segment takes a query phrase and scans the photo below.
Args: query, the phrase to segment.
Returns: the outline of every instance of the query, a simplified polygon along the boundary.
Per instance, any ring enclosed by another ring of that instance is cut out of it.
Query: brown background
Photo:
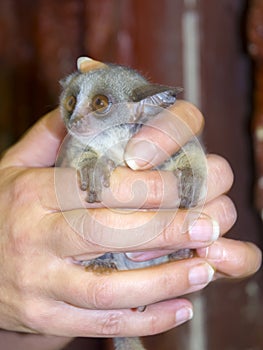
[[[75,69],[76,58],[81,55],[88,55],[99,60],[108,61],[130,65],[150,77],[155,82],[183,86],[182,31],[182,18],[186,10],[186,3],[197,3],[193,10],[199,14],[200,44],[201,107],[206,119],[205,142],[209,151],[221,154],[229,160],[233,168],[236,180],[231,193],[238,209],[239,219],[229,235],[236,238],[250,240],[262,245],[262,225],[254,208],[253,187],[255,180],[255,168],[253,158],[253,142],[250,132],[253,109],[253,67],[247,48],[246,26],[248,15],[248,5],[260,6],[260,1],[230,0],[201,0],[197,1],[169,0],[62,0],[1,0],[0,5],[0,146],[2,150],[18,138],[34,121],[57,104],[59,92],[58,80]],[[262,316],[263,312],[262,271],[255,276],[245,281],[219,281],[208,287],[200,296],[205,308],[203,329],[208,349],[219,350],[254,350],[263,349]],[[193,326],[185,325],[164,335],[147,338],[148,349],[190,349],[189,340],[193,331]],[[67,349],[106,349],[106,341],[80,339],[73,342]],[[259,57],[254,55],[255,61]]]

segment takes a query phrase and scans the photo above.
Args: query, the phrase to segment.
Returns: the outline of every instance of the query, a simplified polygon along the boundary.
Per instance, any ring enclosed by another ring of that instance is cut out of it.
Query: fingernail
[[[106,67],[106,64],[102,62],[94,60],[91,58],[84,56],[78,58],[77,63],[78,70],[83,73],[93,70],[98,69],[105,67]]]
[[[189,272],[188,278],[191,285],[205,285],[209,283],[213,278],[215,270],[209,265],[210,264],[204,263],[202,264],[201,264],[191,268]]]
[[[188,230],[190,237],[192,241],[199,241],[203,242],[216,241],[218,238],[220,234],[220,229],[219,224],[215,220],[207,219],[198,219],[190,226]]]
[[[187,307],[180,308],[182,309],[177,310],[176,315],[176,325],[182,324],[183,323],[193,318],[193,310],[191,308]]]
[[[127,164],[131,169],[136,170],[141,169],[149,165],[153,165],[152,162],[155,157],[157,152],[157,148],[156,147],[153,143],[145,141],[139,141],[133,143],[129,147],[125,155],[125,160]]]
[[[92,61],[92,59],[88,57],[84,56],[80,57],[77,59],[77,69],[79,70],[81,69],[81,65],[84,63],[86,63]]]
[[[220,245],[215,242],[211,246],[204,248],[197,249],[197,252],[198,256],[204,258],[213,260],[217,260],[219,261],[223,259],[224,257],[224,251]]]

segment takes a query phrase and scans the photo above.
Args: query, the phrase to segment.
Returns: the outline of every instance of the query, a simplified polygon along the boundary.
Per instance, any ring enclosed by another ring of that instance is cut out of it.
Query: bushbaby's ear
[[[182,88],[153,84],[146,84],[133,90],[132,99],[134,103],[134,107],[133,122],[138,122],[142,123],[145,122],[162,111],[162,109],[170,106],[175,103],[177,94],[183,90]]]
[[[59,82],[63,89],[67,87],[75,78],[81,74],[82,73],[76,72],[73,73],[60,80]]]
[[[178,94],[183,91],[183,89],[179,87],[172,87],[163,85],[153,84],[147,84],[142,86],[135,89],[134,88],[133,95],[133,102],[142,102],[151,105],[159,106],[165,108],[174,103],[176,99],[177,94]]]

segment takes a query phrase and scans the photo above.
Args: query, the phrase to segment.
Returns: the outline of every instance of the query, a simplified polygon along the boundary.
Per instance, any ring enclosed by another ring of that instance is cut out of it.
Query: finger
[[[87,192],[80,190],[78,175],[76,169],[66,168],[34,168],[26,169],[22,172],[18,171],[14,167],[13,177],[16,182],[16,187],[21,189],[21,194],[25,183],[29,183],[32,193],[34,193],[42,207],[49,212],[58,212],[84,208],[120,207],[138,209],[136,208],[173,207],[178,206],[178,197],[176,187],[176,179],[172,173],[166,172],[159,173],[155,171],[147,172],[134,172],[126,168],[119,168],[115,170],[112,176],[111,189],[105,189],[104,192],[102,202],[91,204],[86,201]],[[11,173],[7,168],[9,177]]]
[[[202,214],[195,216],[194,211],[187,219],[188,230],[183,234],[183,229],[186,221],[184,216],[185,212],[178,212],[176,219],[179,227],[173,222],[174,226],[168,227],[155,239],[144,245],[145,250],[139,250],[127,253],[129,258],[135,261],[143,261],[169,254],[179,249],[186,249],[184,248],[197,249],[201,247],[201,246],[206,247],[230,230],[236,221],[237,215],[235,207],[230,198],[226,196],[222,196],[208,203],[203,209]]]
[[[132,171],[127,168],[118,168],[112,175],[110,188],[103,188],[102,203],[105,207],[144,208],[177,208],[180,202],[178,190],[178,181],[176,177],[172,172],[152,171]],[[217,155],[211,154],[207,156],[207,191],[202,201],[210,201],[228,191],[231,187],[233,183],[233,172],[228,162],[223,158]]]
[[[172,172],[162,171],[133,171],[128,168],[121,167],[116,169],[111,176],[109,188],[103,188],[102,198],[102,202],[91,204],[86,202],[86,192],[79,189],[79,182],[76,170],[68,168],[55,168],[54,173],[50,172],[47,180],[47,172],[38,174],[38,187],[47,189],[41,196],[42,205],[48,208],[65,211],[81,208],[111,207],[126,208],[177,208],[179,204],[178,186],[177,179]],[[228,162],[221,157],[216,155],[209,155],[207,159],[208,176],[207,181],[207,192],[205,200],[209,201],[228,191],[233,182],[233,174]],[[49,187],[45,185],[47,183],[53,186]]]
[[[162,163],[168,156],[173,154],[177,151],[188,141],[192,139],[195,135],[199,133],[203,126],[204,121],[201,113],[195,106],[185,101],[178,101],[172,106],[162,112],[148,123],[130,140],[126,148],[125,159],[127,163],[133,170],[142,169],[147,169]]]
[[[49,272],[52,274],[52,284],[49,288],[50,297],[81,308],[96,309],[112,309],[135,308],[144,305],[149,305],[164,300],[170,299],[191,292],[202,289],[212,280],[214,271],[209,264],[198,258],[194,258],[188,260],[168,263],[148,268],[138,270],[120,271],[114,271],[108,274],[97,274],[85,271],[82,266],[74,266],[67,263],[62,267]],[[152,291],[150,293],[145,291]]]
[[[29,183],[33,193],[34,191],[43,208],[50,212],[57,211],[67,211],[82,208],[111,207],[140,209],[143,208],[177,208],[179,201],[177,187],[177,178],[170,172],[148,171],[133,171],[127,168],[117,168],[113,173],[111,177],[111,187],[103,189],[102,202],[92,204],[86,203],[86,192],[80,190],[78,177],[76,169],[64,168],[33,168],[18,173],[14,171],[14,175],[16,183],[16,187],[23,189],[25,183]],[[208,188],[206,201],[210,201],[228,190],[231,186],[233,179],[233,174],[227,162],[221,157],[211,154],[208,158],[208,177],[207,182]]]
[[[77,61],[77,67],[80,72],[83,73],[87,72],[91,70],[98,69],[105,67],[106,65],[102,62],[94,60],[88,57],[82,56],[84,57],[79,57]]]
[[[135,172],[127,168],[116,168],[112,174],[110,180],[110,187],[104,187],[102,190],[102,197],[101,202],[89,203],[86,201],[87,195],[87,191],[80,191],[79,182],[76,170],[68,169],[56,168],[54,175],[55,190],[54,193],[59,202],[59,208],[63,211],[73,210],[79,208],[100,208],[104,207],[121,208],[148,208],[169,207],[171,208],[178,207],[179,203],[177,180],[172,172],[163,172],[155,171]],[[48,203],[49,198],[43,199],[46,206],[52,206]],[[54,202],[54,195],[52,199]]]
[[[129,309],[117,310],[88,310],[82,309],[69,305],[64,305],[58,302],[54,306],[54,302],[45,303],[41,308],[46,312],[40,312],[39,307],[39,300],[36,305],[32,304],[31,310],[32,310],[27,322],[29,328],[33,328],[45,334],[73,337],[120,337],[127,336],[131,337],[138,336],[143,336],[161,333],[177,326],[191,319],[193,315],[192,306],[189,301],[183,299],[173,300],[161,302],[153,305],[149,305],[144,312],[133,311]]]
[[[222,196],[217,199],[208,203],[201,211],[188,212],[184,210],[172,211],[137,211],[128,213],[127,210],[94,209],[88,210],[76,210],[63,213],[55,213],[44,216],[41,222],[44,232],[39,237],[52,253],[59,257],[75,256],[77,260],[88,259],[92,253],[99,255],[109,251],[123,251],[121,252],[160,250],[176,250],[186,248],[194,249],[204,247],[210,244],[232,227],[236,219],[236,210],[231,200],[227,196]],[[145,257],[135,257],[139,259],[145,260]]]
[[[63,124],[58,108],[42,118],[25,134],[23,138],[7,151],[1,162],[2,167],[13,166],[47,167],[53,165],[55,161],[58,150],[62,140],[66,133],[64,124]]]
[[[262,255],[260,250],[254,244],[247,242],[238,241],[225,238],[221,238],[210,246],[206,248],[201,249],[197,250],[198,256],[205,258],[215,267],[217,271],[225,276],[227,276],[235,278],[239,277],[240,278],[246,277],[256,272],[260,268],[261,264]]]

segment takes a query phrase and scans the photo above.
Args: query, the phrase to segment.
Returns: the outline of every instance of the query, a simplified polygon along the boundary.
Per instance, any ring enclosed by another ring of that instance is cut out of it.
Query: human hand
[[[184,266],[175,265],[173,270],[171,265],[165,267],[162,275],[154,268],[149,275],[147,270],[135,271],[115,272],[111,275],[99,276],[87,272],[75,262],[82,256],[90,258],[103,254],[107,249],[93,243],[89,238],[92,234],[100,216],[106,230],[113,223],[122,227],[131,225],[135,217],[126,216],[124,223],[122,215],[105,208],[93,209],[87,219],[83,236],[73,230],[63,216],[69,213],[78,218],[78,213],[86,214],[88,210],[80,208],[75,196],[68,191],[68,208],[62,213],[57,201],[54,183],[55,172],[60,172],[64,178],[63,189],[71,189],[75,179],[75,170],[46,168],[55,162],[57,152],[64,135],[64,130],[58,111],[54,111],[42,119],[25,135],[23,139],[5,153],[0,164],[0,204],[1,210],[0,225],[1,229],[0,242],[1,251],[0,262],[1,289],[0,294],[0,328],[9,330],[74,337],[79,336],[103,336],[160,332],[181,322],[175,313],[183,308],[190,318],[190,303],[183,299],[166,302],[161,301],[185,293],[191,288],[187,278],[187,272],[195,263],[190,262]],[[113,198],[131,196],[131,188],[125,187],[119,188],[117,184],[128,178],[127,171],[132,182],[144,181],[149,188],[149,193],[154,193],[146,200],[146,206],[151,207],[160,200],[155,187],[158,183],[155,172],[147,173],[138,173],[125,169],[118,169],[113,176],[112,194]],[[176,288],[177,277],[174,282],[174,291],[170,288],[162,290],[153,287],[161,284],[162,279],[174,276],[177,271],[186,275]],[[149,304],[157,302],[149,307],[145,313],[133,313],[130,308],[143,304]],[[161,310],[163,315],[152,329],[154,321]],[[137,207],[140,200],[135,198],[129,206]],[[148,298],[142,291],[142,280],[144,290],[152,291]],[[84,198],[84,193],[80,191],[79,196],[83,196],[83,205],[87,205]],[[109,206],[111,193],[106,193]],[[137,213],[139,220],[145,216]],[[174,179],[167,177],[168,184]],[[92,214],[97,219],[92,221]],[[198,247],[205,247],[201,242]]]
[[[215,269],[215,275],[212,279],[223,278],[237,278],[246,277],[257,271],[261,264],[261,251],[252,243],[235,240],[223,237],[228,231],[234,223],[236,219],[236,211],[230,198],[225,195],[232,185],[233,179],[233,174],[231,168],[224,158],[211,154],[207,156],[208,178],[208,185],[204,208],[203,207],[200,219],[204,213],[215,223],[221,223],[219,226],[220,237],[207,247],[196,250],[196,257],[206,258],[208,263]],[[144,126],[141,131],[132,138],[127,147],[127,158],[139,159],[136,169],[147,169],[160,163],[164,160],[163,155],[168,154],[172,154],[177,151],[180,145],[184,145],[187,141],[186,134],[177,134],[175,124],[173,128],[173,119],[168,122],[166,118],[175,115],[175,123],[182,118],[194,135],[200,133],[203,123],[201,114],[194,106],[183,101],[178,101],[171,108],[172,114],[164,115],[156,121],[151,122],[150,127]],[[162,247],[162,250],[158,249],[149,251],[139,252],[129,254],[130,258],[136,261],[141,261],[158,257],[164,254],[168,254],[173,252],[177,245],[176,237],[171,235],[166,240],[166,245],[167,249],[163,250],[164,248],[163,242],[155,242],[155,247]],[[205,236],[205,229],[200,228],[200,238]],[[148,160],[140,164],[140,159]],[[164,152],[156,152],[161,148]],[[194,229],[199,227],[197,222]],[[225,225],[228,221],[229,225]]]
[[[55,162],[57,152],[65,132],[58,111],[54,111],[42,119],[25,135],[23,139],[6,152],[0,162],[0,204],[1,210],[0,225],[1,229],[0,242],[1,252],[0,261],[1,265],[0,274],[1,281],[0,300],[0,328],[10,330],[72,337],[79,336],[102,336],[132,334],[144,333],[159,332],[179,324],[179,319],[175,317],[175,313],[183,308],[189,313],[190,303],[185,300],[176,300],[168,302],[162,302],[149,306],[146,313],[133,313],[130,308],[166,299],[172,295],[176,296],[188,291],[190,287],[187,278],[174,290],[161,291],[156,288],[148,299],[142,296],[142,280],[145,290],[152,290],[155,284],[162,280],[158,271],[153,269],[149,277],[147,270],[139,271],[115,272],[111,275],[99,276],[87,272],[80,266],[76,264],[77,259],[84,255],[88,258],[103,254],[106,250],[89,240],[97,222],[89,216],[86,225],[85,236],[81,236],[72,229],[63,216],[71,212],[73,218],[81,211],[85,215],[87,210],[80,208],[74,195],[68,190],[68,208],[62,213],[57,201],[54,183],[55,172],[60,172],[64,178],[64,189],[71,189],[75,179],[75,170],[46,168]],[[101,208],[91,212],[105,221],[105,229],[115,223],[123,228],[123,224],[129,226],[133,219],[128,216],[127,222],[109,209]],[[126,178],[126,171],[119,169],[114,174],[112,190],[115,198],[119,195],[125,198],[131,189],[119,188],[115,185]],[[137,174],[130,171],[130,178],[134,183],[140,176],[150,187],[150,192],[154,191],[156,173]],[[151,207],[159,201],[158,195],[151,195],[146,204]],[[163,315],[156,325],[156,330],[152,328],[154,320],[161,310]],[[187,273],[192,264],[190,261],[189,266],[176,267],[176,270]],[[165,275],[174,275],[174,271],[167,266]],[[137,207],[139,201],[134,198],[131,206]],[[84,194],[80,191],[79,195],[83,197],[83,204],[87,205],[84,198]],[[108,193],[108,202],[110,205],[110,193]]]
[[[184,261],[175,262],[137,271],[115,271],[109,275],[94,275],[75,263],[82,258],[90,259],[105,253],[108,249],[94,243],[94,233],[98,226],[113,236],[116,229],[133,228],[135,222],[149,222],[148,230],[154,230],[155,226],[148,220],[152,214],[147,211],[124,216],[109,209],[118,202],[130,198],[130,208],[138,208],[141,204],[140,182],[148,189],[147,196],[143,198],[145,208],[157,208],[161,202],[166,208],[172,208],[177,201],[169,190],[160,196],[159,189],[163,187],[171,189],[176,187],[175,178],[165,174],[161,177],[153,171],[135,172],[128,169],[118,169],[113,173],[110,189],[105,189],[103,197],[109,208],[94,208],[86,211],[83,206],[89,207],[82,192],[77,193],[82,203],[70,191],[75,180],[75,172],[71,169],[59,169],[45,168],[54,164],[58,149],[65,132],[57,110],[44,118],[17,144],[4,155],[0,165],[0,207],[2,208],[0,245],[2,253],[0,274],[2,283],[0,313],[0,327],[11,330],[69,336],[105,336],[144,335],[162,332],[179,324],[190,318],[192,314],[192,307],[189,301],[175,297],[203,288],[212,278],[212,270],[205,257],[198,257]],[[209,200],[203,211],[202,219],[195,222],[195,227],[202,229],[194,236],[194,230],[181,234],[183,223],[185,228],[184,212],[179,211],[172,221],[170,213],[164,213],[159,227],[161,234],[151,241],[130,250],[155,252],[157,247],[163,250],[174,250],[185,247],[203,249],[213,242],[218,236],[218,225],[222,234],[231,227],[235,219],[235,210],[231,201],[226,197],[220,196],[230,187],[232,175],[227,164],[221,158],[211,157],[207,160],[210,167],[208,186]],[[240,261],[246,258],[250,263],[239,272],[233,264],[228,267],[228,274],[236,276],[245,276],[254,272],[259,266],[260,254],[254,246],[244,248],[239,257]],[[55,172],[59,173],[63,179],[63,184],[68,200],[63,213],[58,203],[54,183]],[[190,116],[185,103],[180,102],[178,113],[188,121]],[[83,225],[84,230],[74,230],[65,219],[70,217]],[[149,305],[144,313],[132,312],[131,308],[144,304]],[[202,116],[196,122],[196,130],[200,129],[202,124]],[[221,172],[226,173],[224,178],[216,176]],[[119,247],[117,251],[124,251],[124,247]],[[79,216],[85,219],[79,221]]]
[[[52,165],[65,132],[57,110],[44,118],[26,134],[22,140],[7,151],[1,161],[0,205],[2,209],[1,224],[2,229],[0,243],[2,253],[1,257],[0,324],[2,328],[10,330],[70,336],[96,336],[141,335],[161,332],[173,327],[191,317],[191,303],[183,299],[173,299],[178,296],[203,287],[211,280],[211,272],[205,258],[195,258],[184,262],[180,261],[137,271],[114,272],[110,275],[95,275],[85,271],[74,262],[82,257],[92,258],[108,250],[91,242],[89,237],[96,228],[97,221],[92,221],[92,215],[105,223],[104,227],[110,227],[113,223],[123,228],[124,223],[128,228],[136,220],[146,217],[150,213],[136,213],[137,217],[127,215],[125,221],[110,209],[100,208],[90,210],[83,237],[75,232],[67,223],[58,205],[54,185],[54,168],[41,168]],[[168,228],[154,240],[140,246],[140,250],[175,249],[186,247],[197,248],[204,248],[216,238],[209,215],[218,221],[222,234],[232,226],[235,219],[235,211],[231,201],[226,197],[219,196],[228,189],[232,180],[232,176],[227,164],[221,158],[213,157],[207,162],[211,164],[209,192],[210,203],[203,211],[209,216],[200,221],[203,235],[196,238],[188,232],[182,236],[180,226],[183,221],[184,212],[179,212],[177,217],[167,226],[164,215],[162,224]],[[136,172],[126,169],[118,169],[113,173],[111,190],[105,190],[104,195],[110,205],[110,197],[114,206],[114,198],[132,198],[131,207],[136,207],[142,198],[131,197],[132,188],[126,184],[134,183],[133,192],[139,196],[141,191],[136,191],[136,185],[143,181],[149,189],[145,207],[159,206],[160,198],[158,189],[165,176],[161,179],[156,176],[156,172]],[[250,262],[242,271],[242,276],[252,273],[258,268],[259,255],[255,247],[251,245],[240,258],[245,255]],[[70,188],[75,178],[75,172],[70,169],[58,169],[64,176],[64,189]],[[76,205],[75,195],[71,197],[69,192],[67,213],[88,212]],[[145,304],[149,305],[144,313],[132,312],[130,308]],[[167,174],[166,182],[170,189],[174,185],[174,179]],[[168,205],[173,199],[168,192],[162,200]],[[199,268],[199,284],[193,272],[195,267]],[[241,274],[230,266],[229,273],[235,275]],[[193,283],[189,279],[191,270],[195,277]],[[226,177],[216,177],[221,172],[225,173]],[[85,206],[84,193],[80,192]],[[183,111],[186,105],[180,104]]]

